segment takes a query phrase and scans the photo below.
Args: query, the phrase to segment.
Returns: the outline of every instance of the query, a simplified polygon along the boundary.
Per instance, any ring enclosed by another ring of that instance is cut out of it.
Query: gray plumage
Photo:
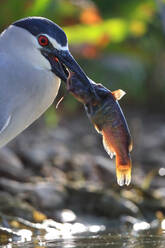
[[[35,41],[31,34],[30,39],[29,38],[29,33],[25,30],[12,25],[5,31],[4,31],[0,37],[0,147],[6,144],[27,127],[34,121],[51,105],[57,94],[60,84],[60,79],[51,72],[49,63],[36,48],[34,45]]]

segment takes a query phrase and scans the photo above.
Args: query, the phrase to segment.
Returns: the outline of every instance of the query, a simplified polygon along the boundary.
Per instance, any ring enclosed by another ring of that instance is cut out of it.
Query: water
[[[36,241],[34,238],[33,242],[25,242],[23,245],[22,243],[18,244],[11,244],[13,245],[8,244],[5,248],[14,248],[18,247],[31,248],[40,248],[38,247],[45,248],[78,248],[105,248],[109,247],[116,248],[155,248],[153,247],[160,248],[164,248],[165,246],[165,236],[164,234],[156,235],[151,234],[143,235],[141,234],[136,236],[128,234],[121,234],[123,235],[118,234],[116,235],[108,233],[109,234],[104,234],[88,236],[83,236],[66,239],[57,239],[49,241],[40,240]]]
[[[60,248],[103,248],[107,247],[118,248],[165,248],[165,219],[159,221],[155,219],[149,222],[135,218],[130,216],[126,216],[119,220],[110,220],[106,219],[92,218],[90,217],[80,218],[81,222],[77,222],[72,224],[66,223],[59,223],[51,219],[47,219],[41,223],[32,223],[19,217],[15,223],[20,224],[19,228],[6,228],[0,227],[1,234],[0,235],[0,248],[15,248],[19,247],[30,248],[47,248],[51,247]]]

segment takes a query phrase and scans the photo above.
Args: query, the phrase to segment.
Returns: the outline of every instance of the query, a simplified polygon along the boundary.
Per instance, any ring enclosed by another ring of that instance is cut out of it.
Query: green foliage
[[[90,43],[94,43],[104,34],[105,34],[114,42],[122,42],[125,38],[128,33],[128,23],[121,19],[109,19],[105,21],[104,22],[97,25],[92,26],[82,25],[78,25],[64,28],[64,30],[66,33],[70,44],[77,44],[86,42]]]
[[[102,0],[104,1],[97,0],[93,0],[93,2],[95,2],[99,9],[101,13],[104,18],[115,17],[119,17],[119,16],[126,19],[131,18],[135,19],[138,18],[143,17],[141,18],[146,19],[147,15],[147,13],[145,14],[143,14],[144,12],[141,6],[143,6],[155,8],[155,2],[152,0],[125,0],[127,1],[120,0],[116,1],[112,0]]]

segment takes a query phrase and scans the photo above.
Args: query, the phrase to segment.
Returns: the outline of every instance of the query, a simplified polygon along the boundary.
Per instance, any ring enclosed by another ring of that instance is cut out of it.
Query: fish
[[[90,79],[90,81],[94,89],[96,94],[94,95],[87,86],[82,83],[77,77],[75,73],[70,72],[66,82],[67,86],[67,90],[80,102],[85,105],[85,109],[89,118],[93,124],[97,132],[102,135],[102,139],[103,145],[106,151],[110,157],[116,156],[116,171],[117,183],[121,186],[126,185],[128,186],[131,182],[131,175],[132,163],[130,153],[133,147],[132,142],[130,131],[122,110],[118,102],[126,93],[123,90],[119,89],[112,92],[101,84],[97,84]]]

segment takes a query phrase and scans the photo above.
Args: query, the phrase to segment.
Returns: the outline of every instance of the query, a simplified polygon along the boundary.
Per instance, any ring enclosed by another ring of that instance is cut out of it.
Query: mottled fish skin
[[[99,101],[95,99],[95,97],[91,93],[79,80],[73,73],[69,78],[67,83],[68,89],[75,98],[84,104],[88,115],[92,122],[96,130],[102,135],[104,148],[110,156],[112,158],[114,154],[116,157],[116,169],[117,181],[120,186],[129,185],[131,181],[131,172],[132,164],[130,156],[130,152],[132,149],[132,144],[130,132],[125,118],[123,113],[117,100],[121,98],[125,94],[122,90],[118,90],[114,92],[112,92],[100,84],[96,84],[92,82],[94,86],[96,92],[99,98]]]
[[[86,104],[91,101],[91,98],[93,98],[93,95],[92,95],[90,90],[88,86],[85,86],[84,88],[84,84],[79,80],[75,74],[76,73],[70,72],[69,73],[69,77],[67,79],[67,90],[79,101],[84,104]]]
[[[121,109],[117,100],[113,96],[110,91],[109,97],[104,101],[102,106],[92,113],[91,118],[92,121],[97,130],[102,134],[103,140],[103,144],[105,149],[111,158],[116,154],[116,172],[118,184],[122,187],[124,184],[129,185],[131,181],[131,169],[132,165],[130,156],[130,152],[132,148],[132,144],[130,132],[123,113]]]
[[[101,98],[103,98],[109,95],[109,91],[102,85],[101,84],[97,84],[91,80],[90,81],[96,93],[101,101],[98,101],[98,98],[96,99],[95,95],[92,94],[90,89],[88,86],[84,86],[84,85],[77,77],[75,73],[71,72],[69,72],[69,76],[67,79],[67,90],[79,101],[85,105],[91,104],[89,105],[95,106],[102,102]]]

